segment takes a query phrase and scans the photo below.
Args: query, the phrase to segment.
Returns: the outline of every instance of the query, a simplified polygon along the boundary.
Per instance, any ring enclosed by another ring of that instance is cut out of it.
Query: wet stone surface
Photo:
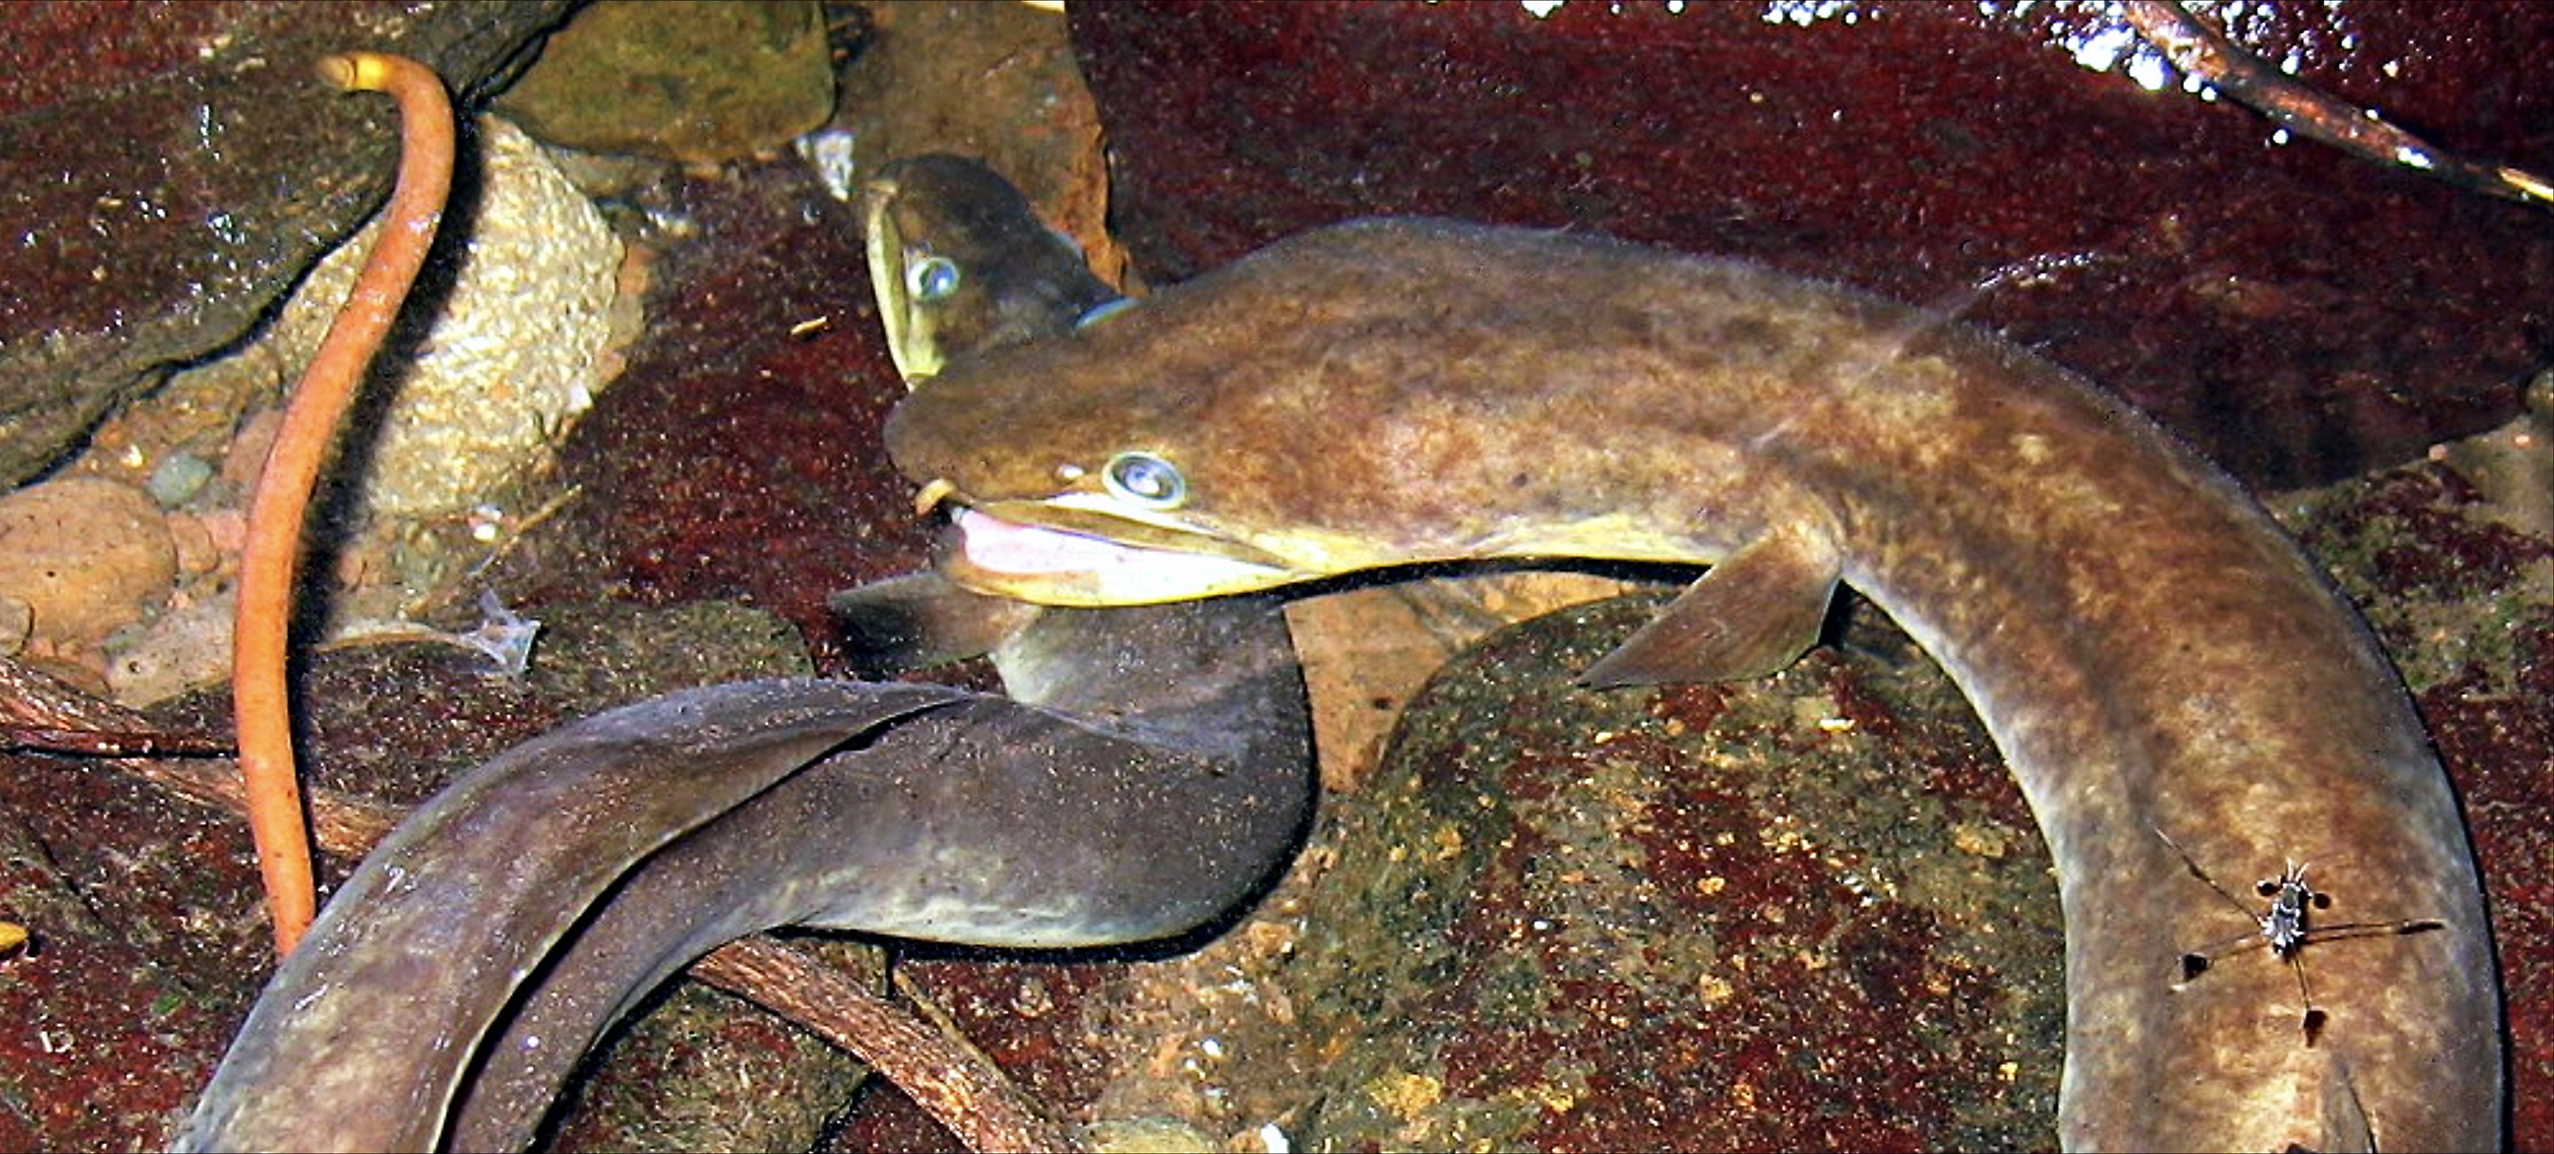
[[[1559,613],[1496,635],[1444,669],[1412,704],[1380,774],[1340,817],[1342,849],[1293,973],[1307,1032],[1340,1055],[1322,1068],[1324,1097],[1301,1135],[1322,1147],[1593,1147],[1987,1148],[2048,1145],[2063,1014],[2053,885],[2045,852],[1982,730],[1967,720],[1950,683],[1898,638],[1877,655],[1820,653],[1773,679],[1733,686],[1591,692],[1570,681],[1661,602],[1644,597]]]
[[[1586,694],[1566,676],[1618,639],[1634,611],[1623,606],[1497,636],[1440,676],[1384,771],[1324,798],[1324,819],[1286,881],[1244,922],[1196,951],[1140,960],[934,957],[902,964],[963,1029],[1059,1114],[1081,1121],[1173,1122],[1226,1148],[1264,1149],[1262,1127],[1291,1134],[1297,1146],[2046,1146],[2058,1009],[2051,884],[2021,802],[1966,709],[1922,658],[1859,619],[1831,651],[1760,685]],[[2542,329],[2549,232],[2518,209],[2263,143],[2240,110],[2211,106],[2203,128],[2094,118],[2108,144],[2141,141],[2268,165],[2159,207],[2088,209],[2067,196],[2140,182],[1995,163],[1993,122],[1948,116],[1961,108],[2027,106],[2036,68],[1949,52],[1895,14],[1768,40],[1744,71],[1768,102],[1611,127],[1559,140],[1551,118],[1630,94],[1608,77],[1666,72],[1694,54],[1602,31],[1604,5],[1572,5],[1530,45],[1462,33],[1461,6],[1408,6],[1355,20],[1440,20],[1436,39],[1387,36],[1332,9],[1090,5],[1071,18],[1119,154],[1120,215],[1156,277],[1205,266],[1258,239],[1353,211],[1443,211],[1605,229],[1793,264],[1928,301],[2020,257],[2099,247],[2120,234],[2131,258],[2061,273],[2103,306],[2089,317],[2038,304],[2040,288],[1998,290],[1977,314],[2042,348],[2091,353],[2092,376],[2168,409],[2187,405],[2216,442],[2254,444],[2277,462],[2362,462],[2361,443],[2312,421],[2262,415],[2265,398],[2375,407],[2377,426],[2438,431],[2475,425],[2518,391],[2457,357]],[[746,673],[777,651],[827,669],[826,591],[921,565],[929,532],[876,447],[876,423],[902,389],[881,351],[853,221],[801,161],[749,161],[615,193],[604,209],[627,236],[662,227],[649,317],[626,374],[568,437],[550,495],[573,493],[485,571],[511,605],[555,628],[527,687],[449,645],[374,647],[310,659],[302,694],[319,780],[396,800],[621,693]],[[0,1148],[154,1149],[209,1071],[269,967],[252,871],[237,823],[105,769],[58,759],[0,756],[0,916],[36,932],[36,952],[0,959]],[[2357,480],[2272,504],[2366,611],[2404,671],[2464,796],[2481,855],[2510,999],[2515,1146],[2554,1146],[2554,544],[2502,514],[2515,500],[2445,464],[2344,470]],[[705,995],[719,1024],[644,1026],[621,1044],[614,1102],[568,1123],[564,1147],[811,1142],[829,1150],[955,1148],[889,1092],[859,1096],[838,1059]],[[2444,90],[2398,103],[2370,65],[2313,65],[2340,89],[2482,153],[2539,161],[2511,120],[2540,123],[2542,74],[2495,65],[2492,53],[2541,51],[2529,5],[2462,7],[2436,26],[2458,33],[2401,58]],[[1541,71],[1570,79],[1572,99],[1495,87],[1461,116],[1417,98],[1429,81]],[[966,100],[968,85],[913,80],[843,90],[886,103],[926,148],[927,98]],[[1962,67],[1915,75],[1849,69],[1828,54],[1875,35],[1905,62],[1952,56]],[[2348,322],[2389,371],[2336,371],[2303,320]],[[2391,278],[2353,289],[2232,264],[2233,254],[2270,254]],[[2100,357],[2190,366],[2208,390],[2175,401]],[[1803,101],[1841,74],[1869,78],[1841,122]],[[2377,199],[2327,207],[2289,197],[2303,183],[2348,180]],[[2200,332],[2199,353],[2104,352],[2140,334]],[[213,700],[167,706],[167,724],[200,727],[226,715]],[[1788,201],[1767,173],[1803,172],[1828,192]],[[1875,158],[1976,159],[1913,178]],[[2150,297],[2114,294],[2120,267],[2160,277]],[[1368,126],[1344,135],[1310,106],[1328,100]],[[335,177],[299,190],[330,205],[359,193]],[[1696,170],[1726,168],[1744,187],[1697,193]],[[886,26],[955,28],[973,4]],[[1340,54],[1397,45],[1417,55],[1353,64]],[[2546,476],[2543,456],[2520,456],[2500,476]],[[1459,143],[1372,126],[1437,123]],[[2293,245],[2299,226],[2346,242],[2336,249]],[[429,619],[452,631],[472,624],[464,604]],[[739,1110],[749,1094],[789,1096],[795,1105]],[[2446,375],[2480,393],[2440,394],[2423,382]],[[1925,100],[1881,100],[1888,85],[1917,85]]]

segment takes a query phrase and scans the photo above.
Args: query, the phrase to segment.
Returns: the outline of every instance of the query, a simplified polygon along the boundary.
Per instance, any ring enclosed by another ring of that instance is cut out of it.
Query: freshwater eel
[[[1090,272],[1079,246],[1047,225],[1020,190],[983,163],[953,154],[931,153],[891,161],[864,185],[862,203],[869,270],[891,356],[910,387],[923,383],[951,359],[1058,333],[1124,297]]]
[[[1255,767],[1310,766],[1309,720],[1299,687],[1277,684],[1298,676],[1280,599],[1253,595],[1099,610],[1045,608],[957,587],[936,569],[861,586],[829,597],[829,606],[848,633],[864,642],[853,654],[886,671],[986,655],[1013,699],[1124,727],[1157,744]],[[1090,271],[1078,243],[1046,224],[1026,195],[982,161],[947,153],[927,153],[888,162],[862,188],[868,268],[889,350],[909,389],[923,388],[948,363],[1100,321],[1132,302]],[[1132,676],[1151,680],[1137,704],[1115,683]],[[1236,673],[1253,670],[1252,694],[1232,695]]]
[[[1891,615],[1948,671],[1991,731],[2053,851],[2066,927],[2067,1050],[2057,1111],[2069,1149],[2483,1149],[2501,1145],[2506,1115],[2499,992],[2485,903],[2456,799],[2401,683],[2369,631],[2318,569],[2230,479],[2127,406],[2031,352],[1935,314],[1754,266],[1580,235],[1404,218],[1353,222],[1298,235],[1079,331],[951,365],[890,416],[889,453],[966,534],[946,571],[980,591],[1056,605],[1134,604],[1262,589],[1378,567],[1492,557],[1606,558],[1710,565],[1678,598],[1583,675],[1593,685],[1743,678],[1781,668],[1815,642],[1839,582]],[[2222,941],[2239,922],[2175,848],[2216,876],[2252,879],[2308,862],[2334,922],[2415,919],[2404,936],[2305,944],[2319,1031],[2288,967],[2263,956],[2184,973],[2185,948]]]
[[[944,152],[892,160],[863,186],[861,202],[869,275],[891,357],[910,389],[926,381],[950,359],[1066,330],[1126,299],[1089,271],[1078,245],[1045,225],[1032,203],[1004,177],[979,161]],[[1049,654],[1071,654],[1071,624],[1032,629],[1040,607],[964,590],[933,569],[836,592],[828,600],[849,664],[866,676],[886,676],[988,654],[1015,696],[1023,696],[1014,679],[1050,664]]]
[[[729,939],[772,926],[801,925],[972,945],[1054,948],[1141,942],[1179,935],[1243,910],[1301,838],[1314,799],[1307,704],[1281,610],[1271,598],[1045,615],[999,638],[1013,699],[922,685],[827,681],[756,682],[667,694],[566,727],[493,758],[426,803],[361,865],[272,980],[176,1140],[174,1149],[511,1149],[526,1146],[582,1053],[668,975]],[[1043,314],[1058,332],[1087,312],[1050,266],[1018,265],[969,277],[979,294],[1067,303],[1004,312],[1009,326],[937,325],[901,343],[945,361],[1023,332],[1018,318]]]

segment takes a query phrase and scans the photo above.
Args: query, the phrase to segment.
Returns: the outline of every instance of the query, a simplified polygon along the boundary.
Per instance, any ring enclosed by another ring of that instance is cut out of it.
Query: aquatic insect
[[[2258,928],[2202,950],[2186,952],[2179,958],[2183,984],[2195,980],[2224,956],[2263,945],[2289,966],[2297,980],[2302,1006],[2301,1024],[2305,1046],[2314,1046],[2328,1015],[2314,1004],[2301,953],[2310,942],[2416,933],[2445,928],[2437,919],[2404,919],[2380,922],[2354,922],[2323,926],[2312,925],[2312,913],[2332,907],[2332,895],[2315,889],[2305,880],[2307,865],[2289,861],[2278,876],[2257,880],[2252,889],[2270,904],[2259,914],[2212,877],[2181,847],[2160,829],[2155,832],[2179,856],[2191,874],[2256,923]]]

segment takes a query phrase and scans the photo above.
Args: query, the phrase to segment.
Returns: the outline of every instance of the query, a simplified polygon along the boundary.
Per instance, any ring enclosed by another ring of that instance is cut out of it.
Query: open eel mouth
[[[1271,554],[1164,519],[1154,519],[1115,508],[1092,508],[1109,500],[1098,494],[1066,493],[1050,499],[977,503],[967,501],[947,481],[933,480],[916,494],[917,513],[947,507],[958,539],[939,564],[951,580],[976,591],[1035,603],[1071,607],[1107,607],[1160,603],[1260,590],[1318,575],[1297,570]]]

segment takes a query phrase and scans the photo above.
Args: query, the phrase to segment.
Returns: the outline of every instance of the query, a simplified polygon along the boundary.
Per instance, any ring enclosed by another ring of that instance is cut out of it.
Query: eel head
[[[1665,561],[1703,560],[1683,517],[1657,517],[1647,503],[1696,461],[1663,459],[1656,437],[1590,442],[1517,433],[1568,418],[1552,407],[1578,377],[1622,371],[1623,360],[1586,356],[1531,259],[1494,251],[1479,231],[1441,221],[1364,221],[1307,234],[1059,334],[954,363],[897,406],[885,434],[896,465],[921,488],[920,508],[951,507],[964,545],[943,569],[974,590],[1046,604],[1090,607],[1152,603],[1250,591],[1372,568],[1461,559],[1546,556]]]

